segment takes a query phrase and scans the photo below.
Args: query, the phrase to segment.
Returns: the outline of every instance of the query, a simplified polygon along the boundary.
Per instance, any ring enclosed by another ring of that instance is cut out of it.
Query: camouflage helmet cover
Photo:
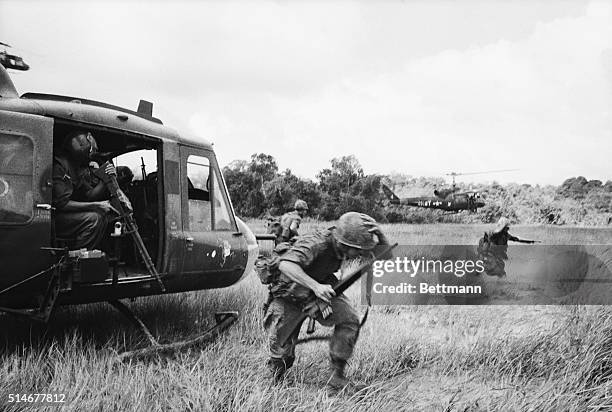
[[[374,219],[368,215],[356,212],[348,212],[341,216],[333,232],[334,237],[338,242],[350,247],[366,250],[372,250],[377,243],[373,234],[369,232],[368,222],[376,223]]]
[[[299,199],[295,201],[294,208],[296,210],[308,210],[308,206],[306,202],[303,200]]]

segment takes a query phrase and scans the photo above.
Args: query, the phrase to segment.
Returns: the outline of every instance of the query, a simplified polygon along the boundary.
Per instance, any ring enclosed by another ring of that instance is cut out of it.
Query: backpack
[[[272,234],[276,235],[277,239],[282,233],[282,228],[280,220],[281,220],[280,217],[276,217],[268,216],[266,219],[266,230],[268,234]]]
[[[280,274],[279,268],[280,262],[280,257],[291,248],[291,244],[287,242],[283,242],[276,245],[269,256],[262,254],[259,255],[255,262],[255,270],[260,279],[261,283],[265,285],[269,285],[278,282]]]
[[[269,304],[274,297],[280,297],[299,305],[304,305],[312,298],[313,294],[309,289],[293,281],[279,271],[279,267],[282,255],[291,249],[293,242],[280,242],[273,250],[269,256],[264,255],[260,255],[255,262],[255,270],[260,279],[261,283],[268,286],[269,292],[268,302],[264,306],[264,312],[266,311]]]

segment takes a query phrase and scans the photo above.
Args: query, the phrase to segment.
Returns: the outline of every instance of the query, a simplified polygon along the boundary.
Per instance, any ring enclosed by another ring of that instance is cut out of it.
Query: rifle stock
[[[388,245],[384,250],[377,254],[372,258],[363,263],[356,268],[352,270],[337,284],[333,287],[336,296],[338,296],[348,289],[352,285],[363,275],[365,269],[371,266],[374,262],[387,254],[399,244],[395,243],[392,245]],[[293,321],[295,322],[286,324],[281,329],[279,335],[281,345],[285,345],[294,333],[300,329],[303,322],[309,315],[305,313],[303,313]],[[316,304],[316,300],[315,300],[309,304]]]

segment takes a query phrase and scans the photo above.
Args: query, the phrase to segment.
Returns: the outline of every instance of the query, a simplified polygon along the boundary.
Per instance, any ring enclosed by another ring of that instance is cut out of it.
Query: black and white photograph
[[[577,411],[612,411],[612,156],[612,0],[328,0],[104,0],[0,0],[0,411]]]

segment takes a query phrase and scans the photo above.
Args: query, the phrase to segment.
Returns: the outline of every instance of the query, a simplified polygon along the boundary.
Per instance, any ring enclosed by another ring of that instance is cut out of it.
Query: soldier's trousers
[[[344,295],[332,298],[331,305],[333,313],[324,320],[320,314],[316,319],[319,323],[325,326],[334,326],[333,334],[329,342],[330,355],[336,359],[348,360],[351,356],[359,334],[360,325],[358,314]],[[264,320],[264,326],[268,335],[271,358],[284,359],[293,359],[295,355],[295,348],[298,338],[299,330],[295,332],[285,344],[281,345],[279,333],[286,324],[295,324],[295,320],[302,315],[301,307],[282,298],[274,298],[267,311]]]
[[[506,275],[505,266],[505,262],[503,258],[494,254],[489,254],[483,259],[484,263],[485,273],[490,276],[505,277]]]
[[[55,232],[57,237],[75,240],[71,245],[76,249],[83,248],[91,250],[99,247],[105,234],[108,222],[106,215],[93,211],[85,212],[59,212],[55,214]]]

